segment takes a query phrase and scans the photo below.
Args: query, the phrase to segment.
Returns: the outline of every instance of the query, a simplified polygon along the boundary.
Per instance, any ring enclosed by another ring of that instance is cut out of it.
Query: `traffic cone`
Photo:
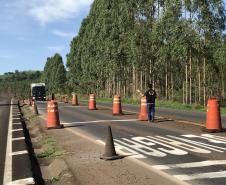
[[[115,115],[122,115],[121,100],[119,95],[115,95],[113,99],[113,107],[112,112],[113,110],[112,114]]]
[[[74,106],[78,106],[78,101],[77,94],[74,94],[73,92],[72,97],[72,105]]]
[[[62,128],[62,125],[60,125],[59,114],[58,110],[58,106],[57,101],[51,100],[52,101],[48,101],[47,108],[47,129]]]
[[[220,112],[220,108],[219,99],[214,97],[209,99],[208,100],[207,108],[206,121],[206,129],[205,127],[204,131],[211,132],[218,132],[222,131],[221,118]]]
[[[90,94],[89,101],[89,105],[88,109],[91,110],[96,110],[97,108],[96,107],[96,103],[95,94]]]
[[[117,154],[116,154],[113,138],[111,128],[112,127],[108,126],[108,134],[107,139],[105,145],[105,152],[101,157],[100,155],[100,159],[107,160],[111,160],[120,159],[123,157]]]
[[[147,109],[147,105],[146,96],[142,96],[141,99],[141,104],[139,118],[137,118],[141,121],[147,121],[148,119]]]
[[[68,97],[66,95],[64,98],[64,103],[68,103]]]
[[[40,114],[38,112],[37,106],[34,100],[32,108],[34,114],[36,115]]]

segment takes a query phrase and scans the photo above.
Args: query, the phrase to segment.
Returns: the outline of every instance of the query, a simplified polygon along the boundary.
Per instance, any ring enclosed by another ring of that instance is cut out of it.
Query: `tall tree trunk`
[[[204,56],[203,63],[203,104],[205,108],[206,105],[206,59]]]
[[[132,85],[132,94],[133,100],[135,98],[136,86],[136,75],[135,66],[133,63],[132,68],[132,76],[133,80]]]
[[[186,77],[185,82],[185,102],[187,105],[188,101],[188,66],[186,62],[185,69],[185,73]]]
[[[166,62],[165,71],[165,99],[168,100],[168,69],[167,64]]]
[[[190,99],[188,100],[190,100],[189,103],[192,104],[192,51],[190,47],[190,49],[189,56],[190,54],[189,59],[190,67],[189,65],[190,69],[190,75],[189,82],[190,80],[189,94]]]
[[[198,71],[198,99],[199,105],[201,102],[201,74],[199,69]]]
[[[183,93],[182,91],[183,95],[182,94],[183,98],[182,96],[183,99],[183,104],[185,104],[185,84],[183,80],[183,91],[182,89]]]

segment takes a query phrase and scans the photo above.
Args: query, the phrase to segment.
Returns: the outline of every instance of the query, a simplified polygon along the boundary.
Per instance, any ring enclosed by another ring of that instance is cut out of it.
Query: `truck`
[[[45,83],[31,83],[31,96],[32,100],[45,101],[46,101],[46,88]]]

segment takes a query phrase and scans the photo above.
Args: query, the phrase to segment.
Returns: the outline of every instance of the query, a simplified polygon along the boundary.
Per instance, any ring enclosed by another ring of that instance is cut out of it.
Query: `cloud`
[[[70,32],[66,32],[58,30],[53,30],[52,33],[57,36],[61,37],[65,37],[63,38],[67,37],[71,38],[76,35],[74,34],[76,33]]]
[[[88,9],[91,4],[94,0],[31,0],[26,3],[29,3],[29,9],[28,13],[40,22],[40,24],[44,25],[51,22],[62,20],[69,19],[77,15],[86,9]]]
[[[60,52],[65,48],[62,46],[48,46],[47,49],[54,52]]]

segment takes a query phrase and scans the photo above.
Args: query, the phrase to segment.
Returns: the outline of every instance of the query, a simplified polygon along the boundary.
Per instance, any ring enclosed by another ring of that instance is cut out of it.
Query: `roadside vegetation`
[[[226,17],[224,0],[211,0],[207,1],[193,0],[135,0],[127,1],[117,0],[113,1],[107,0],[94,0],[89,13],[87,17],[82,21],[80,29],[71,42],[70,46],[70,50],[66,57],[67,59],[65,68],[61,55],[57,53],[47,58],[46,63],[42,72],[24,72],[6,73],[0,77],[0,82],[5,92],[14,92],[21,97],[29,97],[29,84],[32,82],[45,82],[48,89],[48,94],[54,93],[70,95],[72,91],[81,94],[95,93],[99,97],[105,99],[111,98],[114,94],[120,94],[124,102],[131,103],[139,103],[139,98],[137,101],[137,89],[143,92],[146,90],[148,83],[152,83],[157,93],[158,97],[157,106],[191,110],[195,110],[204,111],[208,98],[214,96],[220,98],[222,107],[226,106],[226,38],[225,25]],[[226,112],[223,107],[222,112]]]

